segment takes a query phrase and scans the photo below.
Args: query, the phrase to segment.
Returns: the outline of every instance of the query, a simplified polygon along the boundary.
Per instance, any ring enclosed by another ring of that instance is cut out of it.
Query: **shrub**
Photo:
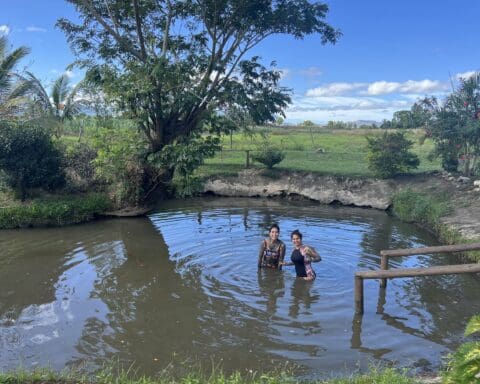
[[[269,169],[271,169],[277,164],[281,162],[285,157],[285,153],[278,148],[270,145],[265,145],[257,152],[252,156],[252,159],[264,165]]]
[[[93,162],[97,155],[96,150],[84,143],[77,143],[76,145],[72,146],[67,149],[65,162],[69,178],[75,189],[84,190],[95,183],[95,169]]]
[[[111,204],[106,195],[97,193],[82,197],[69,197],[64,199],[56,197],[54,201],[47,199],[40,199],[29,202],[29,204],[20,204],[0,209],[0,229],[22,228],[52,226],[59,226],[84,222],[92,219],[111,208]]]
[[[40,187],[41,188],[50,191],[61,188],[65,185],[65,174],[62,163],[62,154],[59,149],[55,147],[50,135],[46,132],[38,127],[29,125],[14,125],[3,122],[0,125],[0,167],[5,173],[7,183],[14,189],[18,196],[23,201],[26,199],[29,189]]]
[[[130,205],[139,205],[144,194],[144,187],[143,183],[145,174],[145,169],[146,143],[138,133],[130,129],[119,129],[115,130],[101,129],[94,139],[94,146],[97,151],[97,156],[93,161],[96,173],[96,177],[107,184],[111,198],[115,203],[116,207],[124,207]]]
[[[393,177],[397,175],[418,167],[419,163],[418,156],[409,151],[414,143],[404,137],[404,133],[400,132],[389,133],[385,131],[382,136],[366,137],[367,141],[367,150],[368,148],[367,160],[369,164],[369,169],[374,172],[375,176],[383,178]]]
[[[480,383],[480,341],[473,341],[462,344],[452,355],[450,355],[446,370],[443,376],[443,384],[467,384]],[[480,332],[480,316],[474,316],[467,325],[465,332],[465,336]]]

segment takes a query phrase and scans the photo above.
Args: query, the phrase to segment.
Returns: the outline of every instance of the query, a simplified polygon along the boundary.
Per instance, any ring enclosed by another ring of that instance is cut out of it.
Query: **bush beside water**
[[[26,228],[31,227],[59,226],[84,222],[94,219],[98,215],[110,209],[111,204],[106,195],[99,193],[95,193],[80,197],[75,197],[69,196],[64,198],[54,200],[44,199],[35,199],[28,203],[11,205],[0,209],[0,229]]]

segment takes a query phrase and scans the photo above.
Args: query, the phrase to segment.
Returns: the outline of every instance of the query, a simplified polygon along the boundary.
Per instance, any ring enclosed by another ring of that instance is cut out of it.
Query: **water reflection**
[[[479,283],[475,276],[460,276],[391,280],[386,291],[380,290],[376,281],[365,282],[365,315],[360,318],[353,314],[353,274],[358,269],[377,269],[380,249],[436,244],[435,240],[427,234],[391,219],[384,212],[252,199],[201,199],[184,202],[169,202],[148,218],[104,221],[60,229],[0,232],[0,369],[15,368],[21,360],[25,366],[48,365],[55,369],[73,365],[92,370],[113,359],[128,365],[134,363],[140,373],[154,374],[173,361],[175,372],[188,371],[195,362],[209,367],[214,360],[226,370],[268,370],[293,361],[308,376],[320,376],[343,369],[350,370],[368,366],[372,361],[396,361],[403,366],[426,361],[432,366],[438,366],[441,356],[461,342],[465,321],[480,310],[477,298]],[[258,271],[256,263],[259,241],[265,237],[272,221],[279,223],[284,241],[291,230],[299,228],[322,255],[323,261],[316,266],[317,278],[313,283],[296,279],[294,269]],[[450,255],[420,256],[392,260],[392,267],[439,265],[450,262]]]
[[[319,300],[320,296],[319,294],[313,294],[311,286],[315,283],[312,281],[307,282],[296,278],[292,285],[291,292],[291,303],[289,309],[289,314],[293,319],[297,319],[300,314],[312,314],[312,306]]]
[[[277,301],[285,296],[285,289],[284,274],[276,270],[268,269],[264,268],[257,271],[258,283],[260,290],[259,295],[266,300],[266,306],[265,310],[269,316],[274,316],[277,312]]]

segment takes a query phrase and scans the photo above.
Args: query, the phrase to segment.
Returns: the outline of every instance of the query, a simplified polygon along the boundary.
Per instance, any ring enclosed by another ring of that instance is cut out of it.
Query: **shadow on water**
[[[166,203],[148,218],[108,220],[68,228],[0,232],[0,369],[13,369],[21,363],[27,368],[41,365],[58,369],[75,365],[91,371],[114,359],[127,366],[134,363],[139,373],[154,374],[168,366],[177,374],[187,372],[197,363],[206,368],[218,363],[226,371],[270,370],[290,364],[306,377],[328,376],[334,372],[348,372],[366,367],[372,362],[396,362],[402,366],[438,367],[442,356],[461,342],[464,325],[472,315],[480,312],[477,296],[479,281],[473,275],[391,280],[386,291],[379,289],[376,281],[365,283],[365,316],[355,316],[353,305],[353,274],[357,269],[379,269],[381,249],[411,247],[437,244],[430,235],[393,219],[383,212],[361,209],[322,206],[308,203],[250,199],[194,199]],[[281,271],[258,270],[256,264],[259,244],[272,222],[280,223],[282,239],[287,243],[287,259],[290,251],[289,232],[298,228],[303,232],[306,244],[314,245],[320,252],[324,261],[314,265],[318,278],[313,282],[298,281],[292,268]],[[392,267],[441,265],[452,261],[452,255],[420,255],[392,260]]]

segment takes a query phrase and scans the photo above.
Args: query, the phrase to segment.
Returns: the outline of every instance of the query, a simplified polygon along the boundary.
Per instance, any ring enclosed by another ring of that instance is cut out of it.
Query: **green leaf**
[[[466,327],[465,334],[465,336],[467,336],[480,331],[480,315],[475,315],[477,316],[472,317],[468,323]]]

